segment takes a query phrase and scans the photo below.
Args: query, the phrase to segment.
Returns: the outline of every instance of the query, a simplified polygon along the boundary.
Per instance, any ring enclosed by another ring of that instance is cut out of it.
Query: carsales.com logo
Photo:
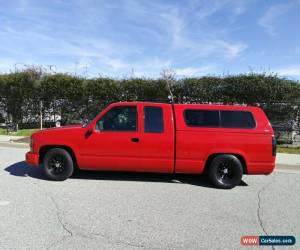
[[[254,246],[263,245],[268,246],[275,245],[279,246],[280,245],[284,245],[288,246],[295,245],[296,241],[295,237],[293,236],[242,236],[241,239],[241,245],[246,246]]]

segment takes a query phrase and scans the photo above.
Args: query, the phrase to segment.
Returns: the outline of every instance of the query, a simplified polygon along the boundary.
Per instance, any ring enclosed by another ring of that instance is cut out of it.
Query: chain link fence
[[[82,124],[92,119],[103,109],[112,102],[121,101],[151,101],[169,103],[168,99],[151,99],[149,100],[136,98],[132,99],[125,98],[120,98],[120,100],[95,100],[91,99],[83,100],[70,100],[62,98],[58,98],[54,101],[42,100],[28,100],[25,102],[20,102],[20,99],[10,100],[5,100],[4,105],[0,105],[0,127],[6,128],[8,132],[15,131],[18,129],[22,129],[45,128],[75,124]],[[300,103],[291,103],[284,102],[280,103],[258,103],[253,105],[261,107],[267,115],[274,129],[276,137],[278,143],[289,144],[300,144],[300,127],[299,125]],[[222,101],[218,102],[213,102],[197,100],[175,100],[176,103],[200,103],[223,104],[227,104]],[[18,121],[12,119],[8,113],[17,110],[19,111],[19,117]],[[229,103],[234,105],[239,103]]]

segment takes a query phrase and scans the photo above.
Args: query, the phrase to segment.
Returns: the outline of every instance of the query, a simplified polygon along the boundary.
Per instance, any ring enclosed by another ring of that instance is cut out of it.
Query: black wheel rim
[[[63,173],[65,171],[66,167],[66,162],[63,156],[59,155],[55,155],[49,159],[48,168],[51,174],[55,175],[59,175]]]
[[[232,184],[232,181],[233,183],[236,177],[236,174],[235,169],[230,161],[224,161],[219,164],[217,169],[217,173],[216,173],[218,181],[224,184]]]

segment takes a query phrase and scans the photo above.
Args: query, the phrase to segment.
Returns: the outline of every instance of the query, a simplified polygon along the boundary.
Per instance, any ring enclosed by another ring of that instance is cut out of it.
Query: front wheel
[[[71,156],[65,149],[59,148],[53,148],[48,151],[45,156],[43,161],[43,165],[44,171],[47,177],[52,180],[58,181],[62,181],[68,178],[73,174],[74,170],[74,165],[73,160]]]
[[[210,180],[216,187],[226,189],[230,189],[234,187],[239,184],[240,184],[242,177],[243,172],[243,168],[241,163],[240,161],[236,156],[232,155],[217,155],[212,161],[209,167],[208,171],[208,175]]]

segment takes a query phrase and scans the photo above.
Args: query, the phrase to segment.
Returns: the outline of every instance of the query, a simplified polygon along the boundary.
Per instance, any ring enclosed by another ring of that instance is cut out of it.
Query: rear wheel
[[[243,168],[241,163],[240,161],[236,156],[232,155],[217,155],[212,161],[209,167],[208,171],[208,175],[210,180],[216,187],[225,189],[229,189],[234,187],[239,184],[240,184],[242,177],[243,172]]]
[[[58,181],[62,181],[68,178],[73,174],[74,170],[74,164],[71,156],[65,149],[59,148],[53,148],[48,151],[45,156],[43,162],[44,171],[47,177],[52,180]]]

